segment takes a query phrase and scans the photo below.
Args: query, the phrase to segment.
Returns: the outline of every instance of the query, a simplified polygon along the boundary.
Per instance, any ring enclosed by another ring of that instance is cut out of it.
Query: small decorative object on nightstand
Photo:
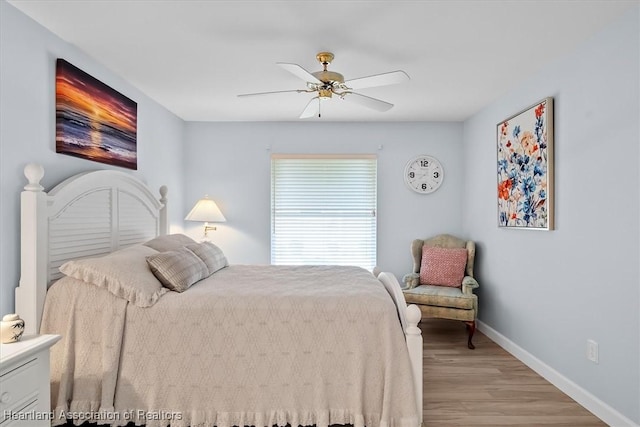
[[[0,344],[0,426],[5,427],[16,427],[21,426],[38,427],[51,426],[50,411],[50,365],[49,348],[60,339],[60,335],[32,335],[23,337],[20,341],[9,344]]]
[[[0,323],[0,340],[2,344],[16,342],[20,340],[24,331],[25,325],[24,320],[20,318],[17,314],[8,314],[3,317]]]

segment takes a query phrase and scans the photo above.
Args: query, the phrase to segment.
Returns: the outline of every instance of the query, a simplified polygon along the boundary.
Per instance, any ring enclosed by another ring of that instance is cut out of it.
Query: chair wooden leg
[[[475,320],[470,322],[465,322],[468,333],[468,348],[471,349],[475,349],[475,347],[472,342],[472,339],[476,328],[476,324]]]

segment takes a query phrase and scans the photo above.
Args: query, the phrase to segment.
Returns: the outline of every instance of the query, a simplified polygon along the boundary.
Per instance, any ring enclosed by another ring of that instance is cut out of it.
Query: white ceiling
[[[190,121],[295,121],[313,94],[290,93],[239,99],[236,94],[306,88],[304,81],[276,66],[276,62],[294,62],[311,72],[322,69],[314,57],[318,51],[330,51],[336,55],[328,69],[342,73],[347,79],[403,69],[412,79],[399,85],[357,90],[362,94],[396,104],[391,110],[381,113],[335,99],[323,104],[323,116],[304,120],[320,121],[462,121],[523,82],[547,64],[571,50],[626,11],[640,0],[517,0],[329,1],[97,0],[7,0],[13,5],[68,42],[75,45],[181,118]]]

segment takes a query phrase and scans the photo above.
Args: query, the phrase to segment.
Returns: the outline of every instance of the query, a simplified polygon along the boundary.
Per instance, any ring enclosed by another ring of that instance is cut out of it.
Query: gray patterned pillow
[[[210,275],[223,268],[229,265],[226,257],[220,248],[210,242],[188,244],[184,246],[190,250],[200,258],[207,266],[209,274]]]
[[[162,252],[147,257],[147,262],[152,272],[165,287],[176,292],[184,292],[193,284],[209,275],[207,267],[204,262],[189,249],[183,247],[173,251]]]

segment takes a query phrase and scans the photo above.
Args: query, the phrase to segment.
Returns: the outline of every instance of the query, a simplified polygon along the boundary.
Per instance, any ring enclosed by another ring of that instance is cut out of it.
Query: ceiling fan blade
[[[304,118],[309,118],[318,115],[319,117],[320,103],[319,97],[316,96],[311,99],[299,117],[299,118],[303,119]]]
[[[372,109],[381,112],[387,111],[393,107],[393,104],[374,98],[352,92],[345,92],[341,97],[345,100],[353,102]]]
[[[288,71],[294,75],[307,82],[310,82],[318,84],[323,84],[323,82],[321,81],[312,74],[297,64],[288,63],[284,63],[278,62],[277,65]]]
[[[276,91],[264,92],[256,93],[240,94],[236,96],[240,97],[257,96],[273,94],[279,93],[298,92],[298,93],[305,92],[310,92],[306,90],[298,89],[300,90],[288,90]]]
[[[402,83],[411,79],[404,71],[399,70],[391,72],[368,76],[345,81],[344,84],[351,89],[357,89],[389,85]]]

